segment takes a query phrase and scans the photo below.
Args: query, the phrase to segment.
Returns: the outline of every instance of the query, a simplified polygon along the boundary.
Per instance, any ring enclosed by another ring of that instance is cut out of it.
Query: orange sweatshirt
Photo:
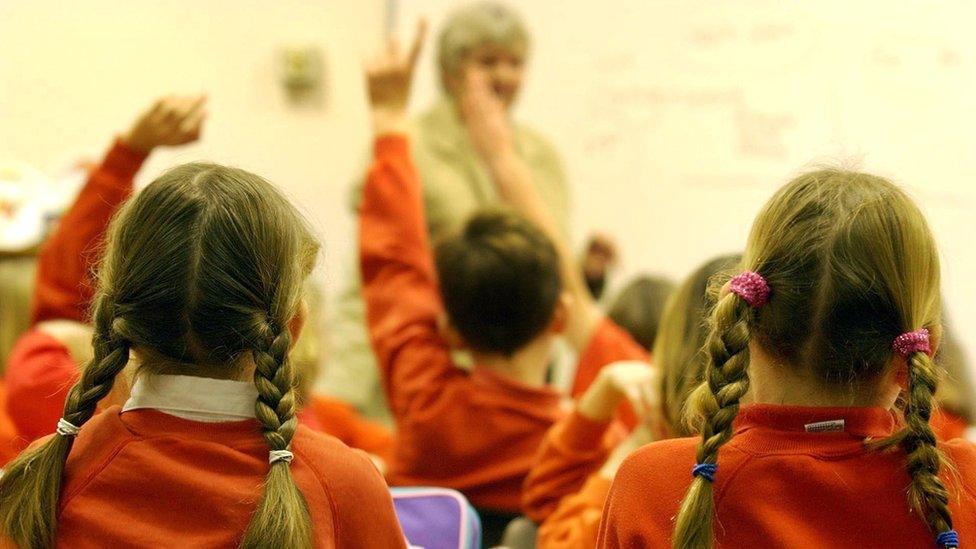
[[[177,544],[183,547],[237,547],[258,502],[268,468],[268,449],[256,420],[221,423],[207,423],[186,420],[151,409],[139,409],[122,413],[114,406],[85,423],[68,457],[61,494],[57,545],[75,548],[132,547],[168,547]],[[398,548],[406,546],[385,483],[364,453],[351,450],[332,437],[315,433],[300,425],[293,439],[291,473],[309,505],[316,547],[357,548],[363,547]]]
[[[368,175],[360,208],[360,259],[369,333],[383,374],[384,388],[397,423],[395,445],[387,477],[393,485],[429,485],[453,488],[463,492],[476,507],[514,513],[520,509],[521,486],[546,431],[565,414],[557,391],[518,383],[478,365],[469,374],[452,363],[449,345],[441,336],[436,322],[443,311],[428,241],[418,176],[411,160],[406,137],[385,136],[376,140],[374,163]],[[630,358],[624,349],[588,350],[582,356],[596,356],[612,361]],[[585,357],[578,370],[588,372],[604,364],[585,363]],[[613,323],[603,322],[596,331],[610,330]],[[593,341],[603,341],[598,333]]]
[[[755,404],[743,407],[734,425],[735,436],[721,450],[714,484],[716,547],[820,547],[843,548],[882,547],[935,547],[935,536],[909,507],[905,493],[910,481],[903,451],[881,452],[865,449],[864,439],[887,437],[899,427],[893,414],[881,408],[806,408]],[[690,483],[698,437],[659,441],[642,448],[624,462],[612,485],[599,535],[599,548],[671,547],[673,520]],[[958,480],[947,472],[942,476],[952,495],[949,508],[963,547],[976,538],[976,444],[956,440],[938,444],[959,471]],[[844,432],[807,432],[808,425],[831,421]]]
[[[6,463],[15,457],[24,446],[23,442],[17,437],[16,428],[5,412],[6,394],[4,383],[0,379],[0,470],[4,467]]]
[[[302,413],[309,413],[314,417],[315,429],[335,437],[350,447],[362,450],[380,457],[388,461],[393,448],[393,435],[388,428],[380,424],[369,421],[361,417],[354,407],[343,401],[316,394],[304,408]],[[309,427],[313,427],[312,422],[305,422]]]
[[[596,422],[574,411],[554,425],[547,433],[537,453],[536,460],[524,484],[522,505],[524,514],[539,524],[548,519],[562,499],[578,492],[588,477],[599,470],[611,452],[627,435],[627,430],[619,421],[609,422]]]
[[[74,203],[61,220],[39,255],[32,307],[32,324],[47,320],[64,319],[85,322],[94,289],[91,273],[98,258],[96,252],[111,216],[132,192],[133,180],[146,157],[128,148],[120,141],[116,141],[98,167],[92,171]],[[61,414],[68,390],[78,377],[79,369],[66,348],[59,341],[35,328],[23,335],[12,350],[5,375],[8,394],[6,409],[20,436],[28,442],[53,432]]]
[[[950,440],[956,438],[963,438],[967,430],[970,426],[966,420],[941,407],[936,407],[932,412],[930,423],[938,439],[943,440]]]

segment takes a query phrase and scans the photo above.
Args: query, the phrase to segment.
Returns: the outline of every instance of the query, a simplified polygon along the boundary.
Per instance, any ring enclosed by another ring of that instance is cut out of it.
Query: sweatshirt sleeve
[[[120,205],[132,192],[134,178],[146,157],[117,140],[109,150],[101,163],[90,175],[72,206],[61,219],[57,228],[44,245],[39,256],[32,308],[32,325],[44,320],[63,319],[83,322],[94,291],[91,274],[97,259],[96,248],[103,238],[108,223]]]
[[[619,423],[595,422],[574,411],[550,429],[543,441],[533,466],[528,475],[523,486],[523,510],[528,517],[537,522],[544,522],[563,499],[579,492],[587,478],[601,467],[611,452],[626,436],[626,431]]]
[[[360,261],[368,331],[383,377],[384,388],[394,415],[400,420],[409,412],[421,412],[411,403],[423,402],[424,410],[444,404],[443,391],[446,384],[464,374],[452,364],[449,344],[441,337],[437,322],[443,310],[427,235],[419,175],[411,159],[407,137],[390,135],[377,138],[374,148],[374,159],[364,187],[359,215],[359,239]]]
[[[605,503],[610,489],[611,481],[597,474],[590,476],[579,492],[564,498],[556,509],[539,528],[536,548],[541,549],[589,549],[596,547],[600,523]]]

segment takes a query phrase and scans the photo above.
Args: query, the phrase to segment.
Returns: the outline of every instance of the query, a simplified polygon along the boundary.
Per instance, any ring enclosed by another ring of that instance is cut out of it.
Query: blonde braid
[[[0,480],[0,532],[25,549],[45,549],[53,546],[57,530],[57,514],[65,464],[75,437],[55,434],[46,442],[35,449],[25,451],[8,466]],[[93,337],[94,355],[90,363],[83,369],[81,379],[69,390],[62,418],[76,427],[80,427],[92,417],[99,401],[111,391],[115,378],[126,366],[129,356],[129,342],[114,328],[123,328],[120,319],[112,319],[107,299],[101,299],[96,309],[95,318],[96,329]]]
[[[925,521],[931,531],[936,535],[952,530],[952,520],[948,509],[949,493],[939,476],[943,458],[937,447],[935,435],[929,423],[938,377],[935,367],[929,355],[924,352],[914,352],[907,358],[908,370],[908,388],[906,397],[905,416],[907,429],[901,441],[901,445],[907,455],[907,468],[911,478],[908,496],[910,505]]]
[[[719,448],[732,437],[732,426],[739,409],[739,401],[747,392],[749,385],[748,377],[750,326],[754,311],[746,301],[737,295],[729,293],[716,304],[712,320],[714,328],[710,334],[707,345],[710,361],[705,373],[706,380],[696,392],[697,403],[703,416],[701,441],[696,450],[697,464],[717,465]],[[672,545],[676,548],[711,548],[713,539],[712,524],[714,512],[714,504],[711,480],[701,475],[696,475],[683,501],[677,517]]]
[[[286,459],[272,459],[262,498],[245,534],[241,548],[281,547],[310,547],[312,543],[311,519],[307,503],[294,481],[290,468],[290,445],[297,426],[296,411],[296,395],[292,368],[287,356],[291,343],[291,335],[287,329],[274,329],[270,325],[263,330],[267,335],[253,352],[255,365],[254,382],[259,394],[256,404],[256,415],[263,427],[263,434],[273,455],[288,455]]]

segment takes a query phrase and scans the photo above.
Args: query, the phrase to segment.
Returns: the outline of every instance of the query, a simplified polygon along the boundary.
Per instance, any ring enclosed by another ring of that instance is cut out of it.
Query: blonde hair
[[[684,419],[685,404],[693,388],[701,383],[707,360],[703,347],[707,333],[706,316],[715,303],[715,296],[709,292],[709,284],[713,277],[736,266],[741,259],[741,255],[736,254],[714,258],[698,268],[672,293],[664,307],[652,355],[654,364],[660,368],[662,375],[660,389],[663,419],[671,436],[688,436],[698,432],[696,428]]]
[[[63,419],[79,427],[92,417],[97,403],[109,393],[117,376],[129,361],[130,349],[138,353],[143,374],[172,373],[230,378],[240,374],[245,364],[254,361],[254,382],[259,392],[255,411],[270,450],[287,450],[296,428],[293,374],[288,358],[291,339],[288,324],[300,309],[303,285],[319,248],[301,216],[268,181],[242,170],[209,164],[187,164],[168,170],[122,208],[110,226],[93,309],[93,357],[67,396]],[[65,464],[74,438],[57,434],[42,445],[25,452],[10,464],[0,482],[0,530],[21,547],[51,547],[56,539],[58,503]],[[280,460],[270,466],[263,494],[242,541],[241,547],[302,547],[311,545],[311,524],[306,501],[293,481],[288,463]]]
[[[442,85],[447,90],[446,82],[449,76],[458,74],[464,59],[473,49],[486,44],[494,44],[509,50],[527,53],[530,43],[528,31],[516,12],[503,4],[489,1],[480,1],[468,4],[450,13],[439,35],[437,56],[440,68]]]
[[[936,245],[922,213],[903,191],[884,179],[866,174],[835,170],[823,170],[802,175],[779,190],[765,206],[752,227],[741,268],[762,274],[772,291],[767,305],[755,310],[733,292],[720,297],[711,316],[707,348],[709,360],[704,381],[692,398],[705,417],[696,456],[697,463],[716,464],[720,448],[732,437],[732,425],[749,384],[749,342],[753,341],[780,364],[801,368],[816,375],[828,390],[872,394],[880,389],[878,381],[893,361],[892,341],[902,333],[926,327],[938,338],[940,323],[940,272]],[[938,378],[931,356],[917,351],[907,359],[908,385],[904,411],[907,427],[887,442],[901,445],[906,452],[911,483],[908,494],[909,504],[935,534],[951,529],[947,490],[939,477],[942,460],[928,422]],[[711,482],[696,476],[681,505],[673,537],[673,547],[712,547],[714,502]]]

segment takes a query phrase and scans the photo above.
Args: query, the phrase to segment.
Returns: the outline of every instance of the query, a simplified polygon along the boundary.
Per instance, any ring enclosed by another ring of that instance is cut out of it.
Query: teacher
[[[437,40],[442,95],[434,105],[413,121],[410,133],[413,157],[422,181],[429,234],[434,241],[461,223],[477,209],[499,203],[494,183],[471,143],[457,104],[457,98],[463,91],[466,69],[475,64],[489,75],[491,88],[510,112],[522,87],[530,45],[527,29],[516,13],[506,6],[493,2],[478,2],[463,6],[449,15]],[[339,298],[332,328],[333,350],[318,390],[354,405],[367,416],[379,419],[389,418],[379,380],[379,373],[365,330],[365,316],[358,271],[355,267],[349,275],[347,284]],[[561,161],[551,144],[540,133],[512,120],[517,150],[530,168],[534,183],[565,231],[569,206],[568,190]]]

